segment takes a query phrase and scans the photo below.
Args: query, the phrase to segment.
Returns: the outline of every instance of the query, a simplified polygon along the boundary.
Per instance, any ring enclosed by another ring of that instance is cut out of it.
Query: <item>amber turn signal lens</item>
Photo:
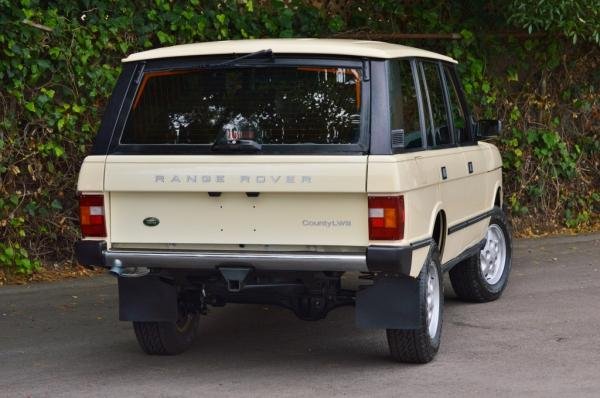
[[[104,204],[104,199],[103,195],[89,194],[80,194],[79,199],[79,209],[81,233],[84,238],[89,237],[106,237],[106,230]]]
[[[404,201],[403,196],[373,196],[368,198],[369,206],[369,236],[370,240],[399,240],[403,239],[404,233]]]

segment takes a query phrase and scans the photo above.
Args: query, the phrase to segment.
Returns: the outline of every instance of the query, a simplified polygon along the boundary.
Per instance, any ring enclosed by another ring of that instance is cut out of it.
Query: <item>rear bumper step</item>
[[[76,244],[76,256],[81,265],[92,266],[101,266],[109,268],[116,266],[124,268],[142,267],[152,269],[170,269],[215,270],[219,267],[228,266],[248,267],[259,270],[286,271],[320,271],[375,272],[397,273],[406,275],[410,274],[413,246],[369,246],[364,252],[352,253],[343,252],[335,253],[311,252],[235,252],[213,251],[161,251],[139,250],[107,250],[105,242],[81,240]]]

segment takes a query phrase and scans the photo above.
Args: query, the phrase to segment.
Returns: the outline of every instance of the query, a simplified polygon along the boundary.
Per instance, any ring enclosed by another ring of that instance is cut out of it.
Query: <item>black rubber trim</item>
[[[453,259],[449,260],[449,261],[442,265],[443,272],[446,272],[453,268],[456,265],[466,259],[476,254],[482,249],[486,242],[485,238],[473,246],[468,248],[459,255]]]
[[[381,60],[370,60],[371,79],[370,84],[371,93],[370,104],[370,154],[375,155],[389,155],[393,153],[390,134],[391,128],[388,79],[388,62]]]
[[[410,246],[401,247],[395,246],[369,246],[367,249],[366,259],[368,271],[377,272],[383,272],[397,274],[410,275],[413,248]]]
[[[432,243],[433,239],[431,238],[427,238],[425,239],[411,243],[411,248],[414,250],[420,249],[420,248],[428,246]]]
[[[107,246],[105,241],[87,240],[80,240],[75,243],[75,255],[78,263],[84,266],[105,266],[104,261],[103,255],[103,251],[105,251]]]
[[[426,238],[412,243],[408,246],[378,246],[372,245],[367,248],[366,259],[368,270],[372,272],[381,272],[406,275],[409,277],[412,263],[412,251],[428,246],[433,242],[432,238]]]
[[[481,221],[491,216],[494,212],[494,210],[492,209],[476,216],[454,225],[448,228],[448,234],[451,234]]]

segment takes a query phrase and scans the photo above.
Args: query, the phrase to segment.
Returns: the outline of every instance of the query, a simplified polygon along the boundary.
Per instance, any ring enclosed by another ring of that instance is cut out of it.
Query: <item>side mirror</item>
[[[502,124],[500,120],[480,120],[476,123],[475,128],[476,136],[483,139],[493,137],[499,136],[501,132],[501,126]]]

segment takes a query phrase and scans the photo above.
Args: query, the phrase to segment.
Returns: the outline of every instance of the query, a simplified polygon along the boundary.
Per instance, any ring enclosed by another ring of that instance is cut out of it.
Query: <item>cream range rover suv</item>
[[[381,42],[311,39],[281,39],[214,42],[175,46],[133,54],[123,60],[121,72],[90,155],[84,160],[78,182],[82,238],[76,245],[76,256],[83,265],[105,267],[118,277],[120,320],[132,321],[139,344],[147,354],[179,354],[191,345],[208,307],[236,303],[256,303],[284,306],[304,320],[318,320],[338,306],[354,305],[357,327],[385,329],[392,357],[398,361],[424,363],[433,359],[440,345],[443,308],[442,276],[447,271],[456,294],[464,300],[482,302],[498,299],[505,287],[511,266],[511,237],[502,209],[501,157],[496,147],[480,140],[499,133],[499,121],[472,121],[452,59],[429,51]]]

